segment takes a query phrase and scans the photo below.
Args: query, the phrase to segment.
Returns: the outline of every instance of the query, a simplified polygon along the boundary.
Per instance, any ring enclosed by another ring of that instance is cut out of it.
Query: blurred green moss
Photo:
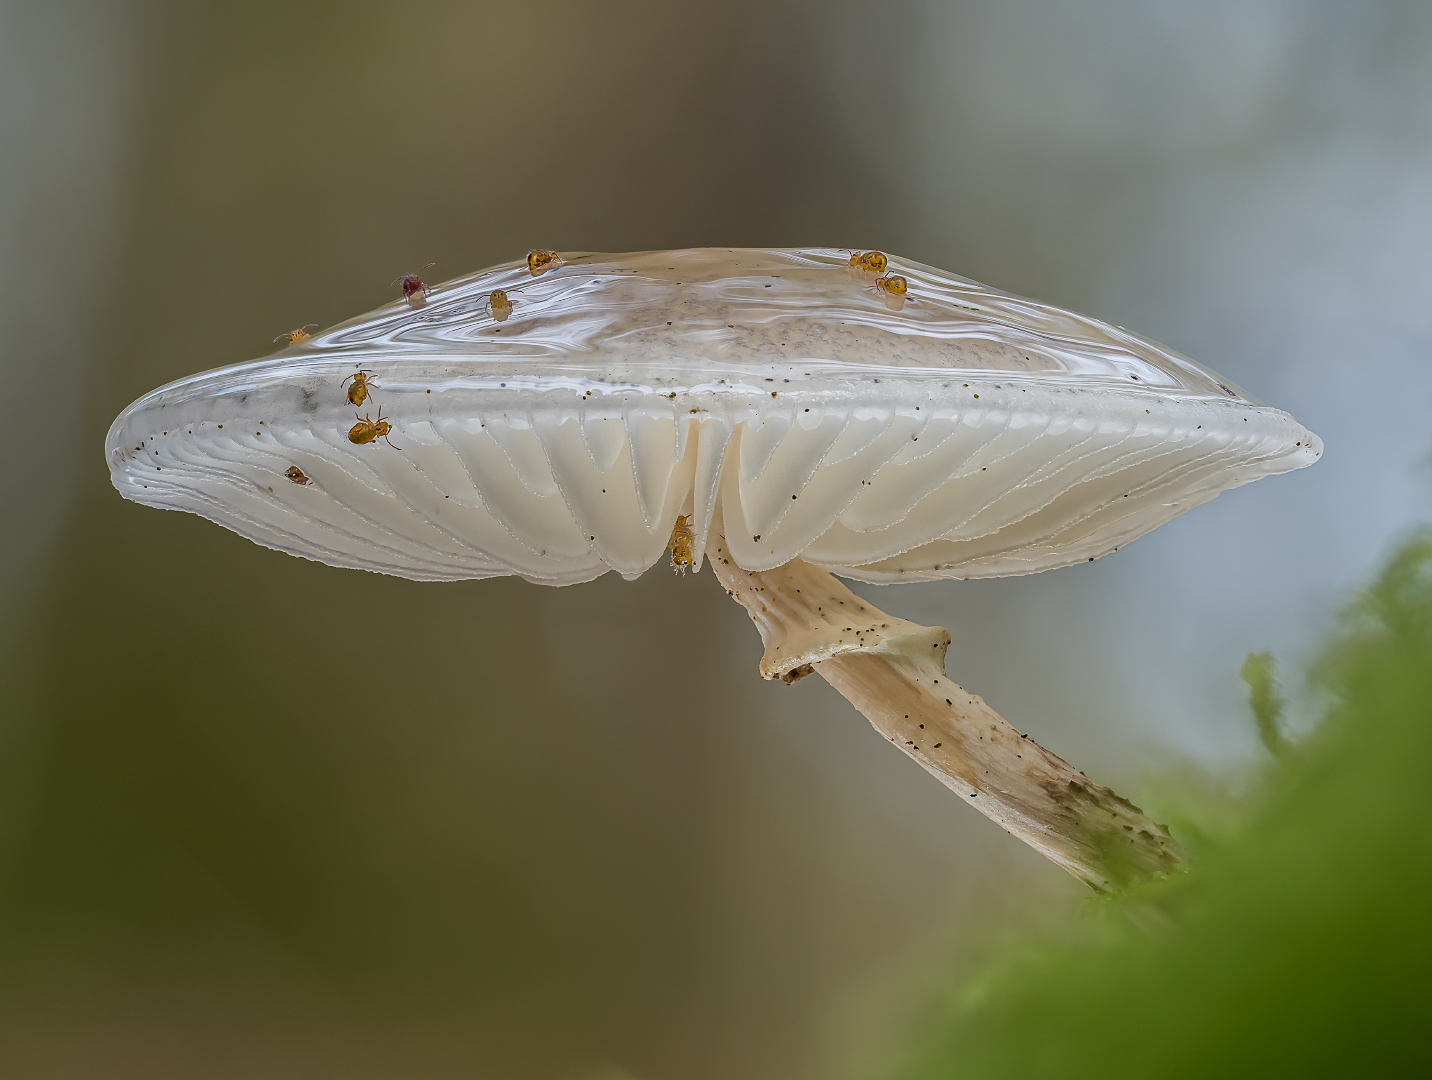
[[[1276,757],[1282,756],[1289,748],[1279,726],[1285,703],[1275,679],[1275,661],[1270,652],[1248,654],[1241,668],[1240,675],[1249,688],[1250,703],[1260,739],[1267,750]]]
[[[1432,743],[1432,531],[1407,541],[1372,584],[1344,613],[1342,632],[1314,667],[1310,681],[1331,700],[1319,728],[1292,754],[1281,754],[1243,800],[1239,827],[1207,833],[1191,872],[1115,900],[1093,902],[1068,933],[1010,953],[951,991],[915,1048],[891,1072],[904,1080],[999,1077],[1401,1076],[1417,1073],[1426,1058],[1424,1025],[1432,1005],[1427,974],[1432,955],[1427,899],[1432,890],[1432,786],[1426,778]],[[1260,735],[1275,753],[1287,747],[1277,725],[1281,702],[1267,655],[1250,657],[1243,670]]]

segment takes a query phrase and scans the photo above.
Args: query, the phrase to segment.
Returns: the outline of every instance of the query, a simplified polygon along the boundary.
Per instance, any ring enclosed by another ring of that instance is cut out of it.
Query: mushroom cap
[[[394,302],[265,359],[200,373],[144,395],[115,419],[105,446],[114,484],[126,499],[199,514],[266,546],[328,563],[423,580],[515,575],[551,585],[585,581],[612,569],[633,578],[661,559],[678,515],[691,514],[697,567],[710,529],[720,530],[731,556],[748,570],[766,570],[799,557],[851,578],[879,582],[1017,575],[1098,558],[1226,489],[1314,463],[1322,443],[1286,413],[1263,405],[1205,368],[1129,332],[897,257],[889,265],[910,283],[907,302],[879,291],[835,249],[700,249],[579,257],[537,279],[518,261],[435,286],[424,310]],[[350,442],[355,416],[341,383],[360,369],[368,372],[371,396],[358,411],[391,423],[388,441]],[[498,323],[483,306],[498,287],[515,302],[511,317]]]

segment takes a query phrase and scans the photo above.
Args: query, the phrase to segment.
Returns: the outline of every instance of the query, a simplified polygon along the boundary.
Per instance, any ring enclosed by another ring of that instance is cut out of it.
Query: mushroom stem
[[[770,571],[752,572],[740,568],[727,552],[723,539],[713,536],[707,555],[720,582],[755,621],[766,648],[760,667],[763,677],[790,682],[817,672],[871,721],[874,728],[975,808],[1100,893],[1117,891],[1186,865],[1186,855],[1165,829],[1110,789],[1095,784],[1067,763],[1020,733],[982,701],[946,678],[943,659],[951,637],[945,628],[921,626],[883,613],[850,591],[828,572],[798,559]]]

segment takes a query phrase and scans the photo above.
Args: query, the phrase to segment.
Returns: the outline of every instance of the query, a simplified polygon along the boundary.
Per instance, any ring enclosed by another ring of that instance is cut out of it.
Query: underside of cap
[[[143,397],[117,418],[106,445],[115,487],[135,502],[198,513],[261,544],[324,562],[425,580],[515,575],[546,584],[574,584],[613,570],[632,578],[662,559],[677,516],[690,514],[697,560],[714,528],[742,567],[762,571],[800,557],[844,575],[874,582],[1018,575],[1099,557],[1229,487],[1315,462],[1322,445],[1287,414],[1257,403],[1208,371],[1123,331],[896,259],[913,301],[895,311],[831,251],[720,251],[580,257],[532,282],[523,267],[501,267],[437,288],[421,313],[395,303],[267,360],[194,376]],[[506,288],[515,310],[499,322],[479,305],[494,288]],[[372,395],[355,411],[343,380],[366,371]],[[385,436],[355,443],[353,425],[383,417]]]

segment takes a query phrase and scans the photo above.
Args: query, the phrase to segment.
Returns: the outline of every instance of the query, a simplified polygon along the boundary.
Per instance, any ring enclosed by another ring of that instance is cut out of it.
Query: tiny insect
[[[343,380],[341,386],[352,380],[353,385],[347,389],[346,399],[350,405],[361,406],[369,397],[372,390],[381,388],[371,380],[371,372],[361,369]]]
[[[879,292],[884,292],[886,305],[897,309],[902,307],[908,298],[909,284],[900,274],[881,274],[870,287]]]
[[[375,421],[366,416],[360,416],[355,412],[358,422],[353,425],[348,433],[348,437],[351,442],[357,444],[365,444],[374,442],[381,437],[394,449],[400,449],[395,446],[388,437],[392,429],[391,424],[383,416],[380,407],[378,419]]]
[[[671,564],[675,573],[682,576],[688,567],[694,564],[692,545],[695,536],[690,515],[681,515],[676,519],[668,546],[671,552]]]
[[[906,279],[902,276],[890,273],[884,273],[874,282],[873,287],[892,296],[905,297],[908,291],[908,284]]]
[[[317,323],[310,323],[293,330],[279,334],[273,340],[276,342],[282,339],[287,339],[288,345],[294,345],[310,338],[311,336],[307,331],[308,327],[314,327],[318,325]]]
[[[425,303],[430,290],[420,276],[421,271],[417,273],[410,273],[393,280],[392,285],[400,285],[404,298],[413,309],[421,308]],[[425,270],[436,264],[431,262],[420,269]]]
[[[886,271],[888,264],[888,258],[881,252],[872,250],[864,252],[852,252],[849,265],[861,271],[880,274]]]
[[[310,479],[298,466],[291,466],[284,471],[284,476],[292,482],[299,485],[307,485],[311,483]]]
[[[548,250],[534,250],[527,253],[527,263],[530,274],[534,277],[539,276],[549,270],[564,265],[564,261],[557,252]]]
[[[497,289],[492,292],[484,305],[484,309],[498,322],[505,322],[512,314],[514,303],[503,289]]]

